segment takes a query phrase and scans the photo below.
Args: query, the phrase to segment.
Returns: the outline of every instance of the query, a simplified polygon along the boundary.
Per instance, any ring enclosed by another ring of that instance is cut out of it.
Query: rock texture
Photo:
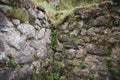
[[[105,1],[105,2],[100,3],[93,6],[89,8],[78,8],[73,11],[73,14],[69,15],[69,18],[63,22],[62,22],[61,26],[60,24],[56,30],[57,42],[57,44],[53,47],[55,47],[55,51],[58,51],[55,54],[55,64],[61,66],[59,65],[63,64],[62,68],[58,69],[55,68],[57,67],[53,67],[57,70],[55,72],[61,75],[60,76],[57,80],[115,80],[113,79],[118,80],[120,79],[120,68],[119,61],[120,63],[118,56],[119,56],[120,34],[119,30],[120,28],[120,15],[119,9],[120,11],[120,6],[116,4],[113,4],[110,2]]]
[[[33,6],[33,4],[32,3],[26,2],[26,0],[20,3],[22,4],[17,4],[20,0],[18,2],[14,0],[13,1],[13,5],[11,5],[11,2],[12,0],[0,0],[0,80],[27,80],[27,79],[32,77],[33,73],[35,73],[34,68],[36,66],[38,67],[35,68],[42,67],[43,63],[46,63],[46,60],[52,59],[51,58],[52,55],[49,55],[51,49],[50,48],[48,45],[51,43],[50,38],[51,31],[50,26],[51,28],[51,24],[47,19],[47,15],[45,14],[45,10],[43,13],[43,8],[41,12],[41,10],[31,6]],[[29,16],[28,20],[24,21],[24,22],[20,20],[22,20],[25,18],[26,18],[25,14],[20,11],[24,10],[27,14],[27,16]],[[35,64],[39,64],[40,63],[41,63],[40,67]],[[20,17],[20,15],[24,15],[25,16]],[[23,6],[19,6],[22,5],[23,3]],[[20,12],[16,11],[19,10]],[[31,1],[29,0],[27,0],[27,1]],[[18,6],[17,8],[15,7]],[[47,64],[48,66],[48,63]],[[40,74],[40,71],[39,72]]]
[[[23,0],[20,5],[14,0],[4,0],[0,0],[0,80],[120,80],[120,23],[120,5],[111,3],[107,1],[97,4],[88,8],[77,8],[69,15],[56,27],[50,27],[53,26],[46,14],[45,9],[40,6],[35,7],[33,3],[28,0]],[[49,0],[52,1],[56,1],[55,4],[60,0]],[[15,2],[12,5],[10,1]]]

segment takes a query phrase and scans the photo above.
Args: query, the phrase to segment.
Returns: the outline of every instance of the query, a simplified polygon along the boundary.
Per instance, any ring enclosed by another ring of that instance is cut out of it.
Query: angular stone
[[[54,56],[56,60],[61,61],[62,59],[62,53],[60,53],[56,52]]]
[[[18,50],[24,50],[26,46],[25,39],[24,37],[21,37],[19,33],[15,31],[10,32],[7,36],[6,39],[9,45],[13,47]]]
[[[69,49],[73,49],[77,50],[78,49],[78,45],[73,41],[69,42],[65,45],[65,48]]]
[[[14,25],[9,21],[8,20],[5,16],[5,14],[4,16],[1,12],[0,15],[0,32],[3,28],[8,27],[10,27]]]
[[[79,32],[78,30],[73,30],[70,34],[70,35],[77,36],[78,36]]]
[[[43,46],[40,41],[36,40],[34,40],[30,42],[30,46],[34,48],[35,50],[39,50],[41,46],[42,47]]]
[[[5,40],[4,36],[0,35],[0,52],[6,51],[5,50]]]
[[[9,0],[0,0],[1,3],[8,4],[9,2]]]
[[[6,49],[6,44],[5,39],[3,35],[0,35],[0,63],[5,63],[7,60],[6,55],[6,51],[5,53]]]
[[[81,35],[84,35],[82,36],[86,35],[87,31],[85,29],[81,29]]]
[[[109,24],[109,23],[111,19],[109,16],[101,16],[97,18],[96,19],[94,23],[94,25],[99,26],[103,26],[107,24]]]
[[[42,43],[45,44],[50,44],[51,42],[51,30],[50,29],[46,29],[45,35],[44,36],[41,40]]]
[[[75,57],[76,51],[73,49],[69,49],[71,50],[67,50],[65,53],[66,58],[71,59],[73,59]]]
[[[76,51],[76,58],[83,58],[85,56],[86,52],[84,49],[80,49]]]
[[[15,76],[15,70],[14,69],[6,68],[1,68],[0,71],[0,80],[13,80],[13,79]]]
[[[70,23],[66,22],[60,26],[59,29],[64,30],[66,30],[69,24]]]
[[[18,25],[17,28],[21,33],[27,36],[33,36],[34,38],[35,34],[35,30],[33,26],[32,25],[23,23],[23,24]]]
[[[38,39],[40,39],[44,37],[45,35],[46,30],[47,29],[43,28],[38,32],[37,36],[38,34]]]
[[[69,41],[69,37],[66,35],[58,35],[58,39],[62,42],[64,42]]]
[[[33,74],[33,72],[31,68],[27,65],[24,66],[24,67],[19,70],[21,71],[18,71],[18,73],[16,77],[16,80],[26,80],[30,78],[31,78],[31,77]]]
[[[7,14],[8,10],[10,10],[12,8],[6,5],[0,5],[0,9],[3,13]]]
[[[103,46],[97,46],[93,44],[88,44],[86,48],[86,49],[88,53],[97,55],[102,56],[105,54],[103,52],[104,50]]]
[[[89,55],[91,56],[87,56],[85,59],[85,62],[87,65],[89,69],[91,75],[92,74],[94,77],[94,79],[103,80],[109,80],[108,77],[108,70],[106,64],[105,58],[97,56],[95,56]]]
[[[39,11],[37,16],[38,16],[39,19],[43,19],[45,16],[45,14],[41,11]]]
[[[12,19],[13,24],[18,25],[20,25],[20,20],[16,19]]]
[[[34,57],[32,53],[30,52],[32,51],[19,51],[21,52],[14,53],[14,57],[17,62],[23,64],[27,64],[32,62],[33,61],[33,57]]]

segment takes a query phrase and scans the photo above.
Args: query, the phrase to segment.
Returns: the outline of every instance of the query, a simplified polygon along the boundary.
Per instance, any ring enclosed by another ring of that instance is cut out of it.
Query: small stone
[[[8,27],[14,26],[13,25],[6,17],[6,16],[1,13],[0,14],[0,31],[5,28]]]
[[[43,19],[45,16],[45,14],[41,11],[39,11],[37,16],[38,16],[39,19]]]
[[[41,26],[42,26],[40,20],[39,19],[35,19],[35,24]]]
[[[77,36],[78,36],[79,32],[78,30],[73,30],[70,34],[70,35]]]
[[[6,5],[0,5],[0,9],[3,13],[7,14],[8,10],[10,10],[12,8]]]
[[[24,67],[19,70],[21,71],[18,71],[18,73],[16,77],[16,79],[20,80],[24,80],[30,78],[33,74],[33,72],[31,68],[27,65],[24,66]]]
[[[26,47],[26,45],[24,37],[21,37],[19,33],[15,31],[11,31],[13,32],[9,33],[9,35],[7,35],[6,39],[9,45],[13,47],[18,50],[20,50],[20,51],[25,49]]]
[[[60,26],[59,29],[64,30],[66,30],[69,24],[70,23],[66,22]]]
[[[105,54],[103,53],[104,49],[103,46],[97,46],[93,44],[88,44],[86,48],[87,52],[91,54],[99,55],[100,57],[100,55],[103,56]]]
[[[111,20],[109,16],[101,16],[97,18],[96,19],[94,23],[94,25],[99,26],[103,26],[107,24],[109,24],[110,20]]]
[[[0,80],[13,80],[13,79],[15,76],[15,70],[14,69],[8,68],[4,67],[6,68],[1,68],[0,71]]]
[[[33,9],[31,8],[27,11],[31,12],[29,13],[36,18],[37,18],[37,12]]]
[[[65,45],[66,50],[67,49],[73,49],[78,50],[78,45],[73,41],[71,41],[69,42]]]
[[[84,49],[81,49],[77,50],[76,54],[76,58],[83,58],[84,57],[86,53]]]
[[[81,30],[81,35],[84,35],[82,36],[86,35],[87,31],[84,29]]]
[[[41,44],[40,45],[39,41],[36,41],[34,40],[30,42],[30,46],[34,48],[36,50],[38,50],[39,49]]]
[[[84,21],[79,21],[78,23],[80,30],[82,28],[84,23],[82,22]]]
[[[9,4],[9,0],[0,0],[0,2],[1,2],[5,4]]]
[[[75,58],[76,51],[73,49],[69,49],[71,50],[68,50],[65,52],[66,58],[71,59]]]
[[[15,60],[19,63],[23,64],[27,64],[32,62],[33,60],[33,54],[29,51],[22,51],[18,52],[15,54],[14,55]]]
[[[47,29],[43,28],[38,32],[37,36],[38,34],[38,39],[40,39],[44,37],[45,35],[46,30]]]
[[[85,59],[85,62],[89,68],[90,73],[93,75],[94,75],[94,79],[104,80],[108,80],[108,70],[106,64],[105,58],[102,57],[89,55],[89,57],[88,55]],[[95,75],[96,75],[96,76],[95,77]]]
[[[69,37],[66,35],[58,35],[58,39],[62,42],[64,42],[69,41]]]
[[[56,60],[61,61],[62,59],[62,53],[60,53],[56,52],[54,56]]]
[[[23,23],[23,24],[18,25],[17,28],[21,33],[27,36],[35,36],[35,30],[33,26],[32,25]]]
[[[50,44],[51,42],[51,29],[46,29],[45,35],[44,36],[41,40],[43,44]]]
[[[18,25],[20,25],[20,20],[16,19],[14,19],[12,20],[13,24]]]

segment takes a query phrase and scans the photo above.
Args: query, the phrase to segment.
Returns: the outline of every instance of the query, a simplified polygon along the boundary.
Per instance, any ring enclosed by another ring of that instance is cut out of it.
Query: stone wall
[[[63,21],[53,28],[53,26],[48,15],[46,15],[45,9],[40,6],[35,4],[29,0],[0,0],[0,80],[120,80],[120,53],[119,55],[120,49],[120,6],[111,2],[106,1],[95,5],[90,7],[82,8],[76,8],[72,13],[65,17]],[[12,5],[11,2],[15,2]]]
[[[42,66],[46,65],[48,60],[51,59],[52,53],[52,51],[49,46],[51,42],[50,40],[51,28],[50,30],[51,25],[50,21],[46,18],[48,18],[45,12],[44,8],[43,8],[32,3],[32,1],[30,4],[30,0],[23,0],[22,5],[19,1],[22,1],[22,0],[14,1],[15,0],[0,0],[0,80],[25,80],[33,75],[34,66],[35,67],[37,67],[37,73],[39,73],[38,69]],[[12,3],[9,1],[13,1],[14,2]]]
[[[120,78],[120,57],[119,59],[120,53],[120,26],[120,14],[119,9],[120,11],[120,6],[118,5],[116,5],[106,1],[98,4],[95,4],[94,6],[86,8],[78,8],[74,10],[71,14],[65,17],[63,21],[59,24],[56,30],[57,34],[57,45],[54,46],[55,51],[56,51],[54,56],[55,60],[55,65],[59,66],[61,67],[54,67],[56,73],[60,74],[60,76],[58,80],[119,80]]]

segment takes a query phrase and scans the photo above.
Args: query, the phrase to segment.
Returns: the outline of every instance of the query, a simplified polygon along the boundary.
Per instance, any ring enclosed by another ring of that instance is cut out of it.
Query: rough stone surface
[[[47,80],[55,75],[56,79],[53,80],[120,80],[120,53],[119,55],[120,49],[120,17],[119,13],[120,7],[118,4],[112,4],[108,1],[102,2],[88,8],[84,7],[85,8],[78,8],[73,11],[74,14],[70,14],[58,25],[53,28],[52,22],[48,19],[49,14],[46,15],[46,11],[39,6],[33,5],[30,0],[21,0],[23,1],[20,5],[17,1],[13,0],[15,4],[11,4],[6,0],[0,0],[0,56],[0,80],[32,80],[32,77],[36,77],[36,74],[39,74],[41,80]],[[18,19],[7,16],[6,15],[7,10],[18,4],[19,8],[24,8],[28,12],[29,20],[25,22],[22,22]],[[60,0],[46,0],[49,1],[54,1],[56,7]]]

